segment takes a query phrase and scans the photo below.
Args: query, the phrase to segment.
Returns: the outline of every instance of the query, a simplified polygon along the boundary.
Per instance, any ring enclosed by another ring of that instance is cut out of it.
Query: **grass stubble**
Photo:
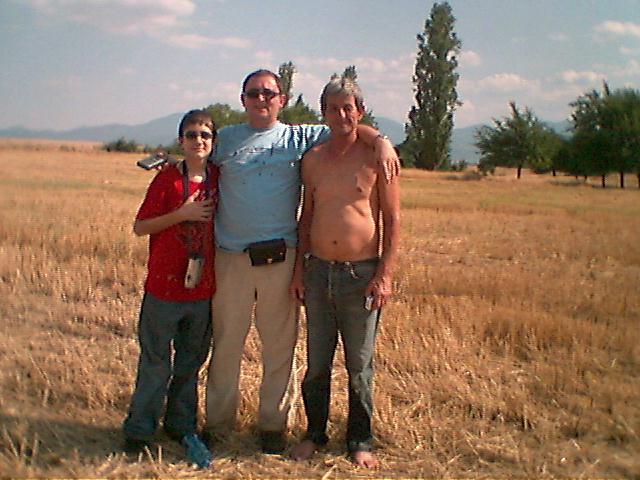
[[[347,398],[342,352],[338,353],[334,378],[329,445],[310,461],[297,463],[287,458],[261,455],[255,437],[256,402],[261,368],[257,336],[251,331],[243,361],[242,394],[237,431],[216,448],[213,472],[198,471],[185,461],[180,447],[159,433],[158,447],[136,459],[122,455],[120,426],[132,391],[138,354],[136,327],[145,269],[147,241],[133,236],[130,224],[152,174],[135,168],[136,155],[101,152],[91,145],[3,141],[0,150],[0,477],[94,477],[125,478],[217,476],[226,478],[607,477],[640,477],[640,193],[635,189],[599,189],[562,177],[526,175],[518,182],[509,171],[479,181],[473,175],[403,171],[403,236],[394,300],[384,312],[377,343],[375,395],[375,428],[382,467],[372,473],[353,467],[343,453]],[[301,400],[292,413],[291,442],[305,429]],[[297,351],[298,381],[304,373],[304,327]]]

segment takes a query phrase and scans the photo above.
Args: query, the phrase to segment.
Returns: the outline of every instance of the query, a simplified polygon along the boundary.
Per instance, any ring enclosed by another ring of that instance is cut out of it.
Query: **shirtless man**
[[[291,293],[306,306],[308,363],[302,389],[308,424],[304,440],[291,451],[295,460],[307,460],[321,446],[327,443],[326,429],[329,411],[331,372],[338,335],[342,338],[349,381],[349,409],[347,431],[347,449],[355,464],[370,468],[378,466],[378,461],[373,452],[371,427],[372,409],[373,352],[380,311],[392,294],[392,276],[396,261],[400,227],[399,182],[397,176],[388,184],[371,148],[358,139],[356,129],[365,112],[361,90],[356,83],[348,79],[333,79],[325,87],[321,96],[321,110],[331,131],[330,140],[311,149],[302,163],[302,178],[304,186],[303,210],[299,226],[299,239]],[[381,211],[384,228],[378,223]]]

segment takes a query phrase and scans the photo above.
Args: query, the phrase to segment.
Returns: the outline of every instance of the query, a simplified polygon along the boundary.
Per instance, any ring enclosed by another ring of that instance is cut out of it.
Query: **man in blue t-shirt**
[[[286,447],[285,432],[292,398],[294,350],[297,338],[299,308],[288,294],[295,260],[297,219],[296,214],[300,197],[300,161],[305,151],[315,144],[328,138],[329,130],[325,125],[286,125],[278,122],[278,114],[286,103],[286,96],[282,94],[280,78],[270,70],[258,70],[248,75],[242,85],[241,101],[248,115],[248,123],[226,127],[220,130],[213,162],[220,167],[218,211],[215,220],[217,246],[215,267],[217,291],[212,304],[213,330],[213,352],[208,374],[206,407],[207,415],[204,436],[209,439],[222,435],[234,427],[238,402],[240,367],[245,341],[253,317],[262,345],[263,376],[261,384],[258,423],[262,450],[266,453],[281,453]],[[358,137],[372,148],[391,176],[397,174],[399,162],[391,142],[370,126],[358,126]]]

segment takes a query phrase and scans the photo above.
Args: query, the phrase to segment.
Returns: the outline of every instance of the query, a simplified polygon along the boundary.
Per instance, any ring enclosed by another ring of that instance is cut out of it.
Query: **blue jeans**
[[[304,280],[307,323],[307,371],[302,384],[302,391],[308,423],[306,438],[321,446],[328,441],[326,430],[329,410],[332,365],[339,334],[342,338],[349,381],[349,408],[347,430],[347,445],[349,452],[370,451],[372,442],[371,422],[373,409],[372,390],[373,373],[373,352],[380,311],[369,311],[364,308],[365,290],[375,273],[378,262],[377,258],[363,261],[351,262],[332,262],[311,256],[305,260]]]
[[[166,410],[164,416],[164,427],[166,431],[177,438],[196,432],[197,420],[197,391],[198,373],[208,354],[211,343],[211,329],[210,300],[179,302],[163,301],[146,292],[141,309],[138,332],[141,351],[139,360],[136,384],[128,415],[123,424],[124,435],[132,439],[148,441],[152,440],[166,404]]]

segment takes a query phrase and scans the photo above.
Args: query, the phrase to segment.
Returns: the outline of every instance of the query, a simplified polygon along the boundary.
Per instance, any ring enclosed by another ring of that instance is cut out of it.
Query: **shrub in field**
[[[104,144],[103,149],[109,152],[136,152],[141,150],[138,144],[133,140],[128,140],[122,137],[114,141]]]

